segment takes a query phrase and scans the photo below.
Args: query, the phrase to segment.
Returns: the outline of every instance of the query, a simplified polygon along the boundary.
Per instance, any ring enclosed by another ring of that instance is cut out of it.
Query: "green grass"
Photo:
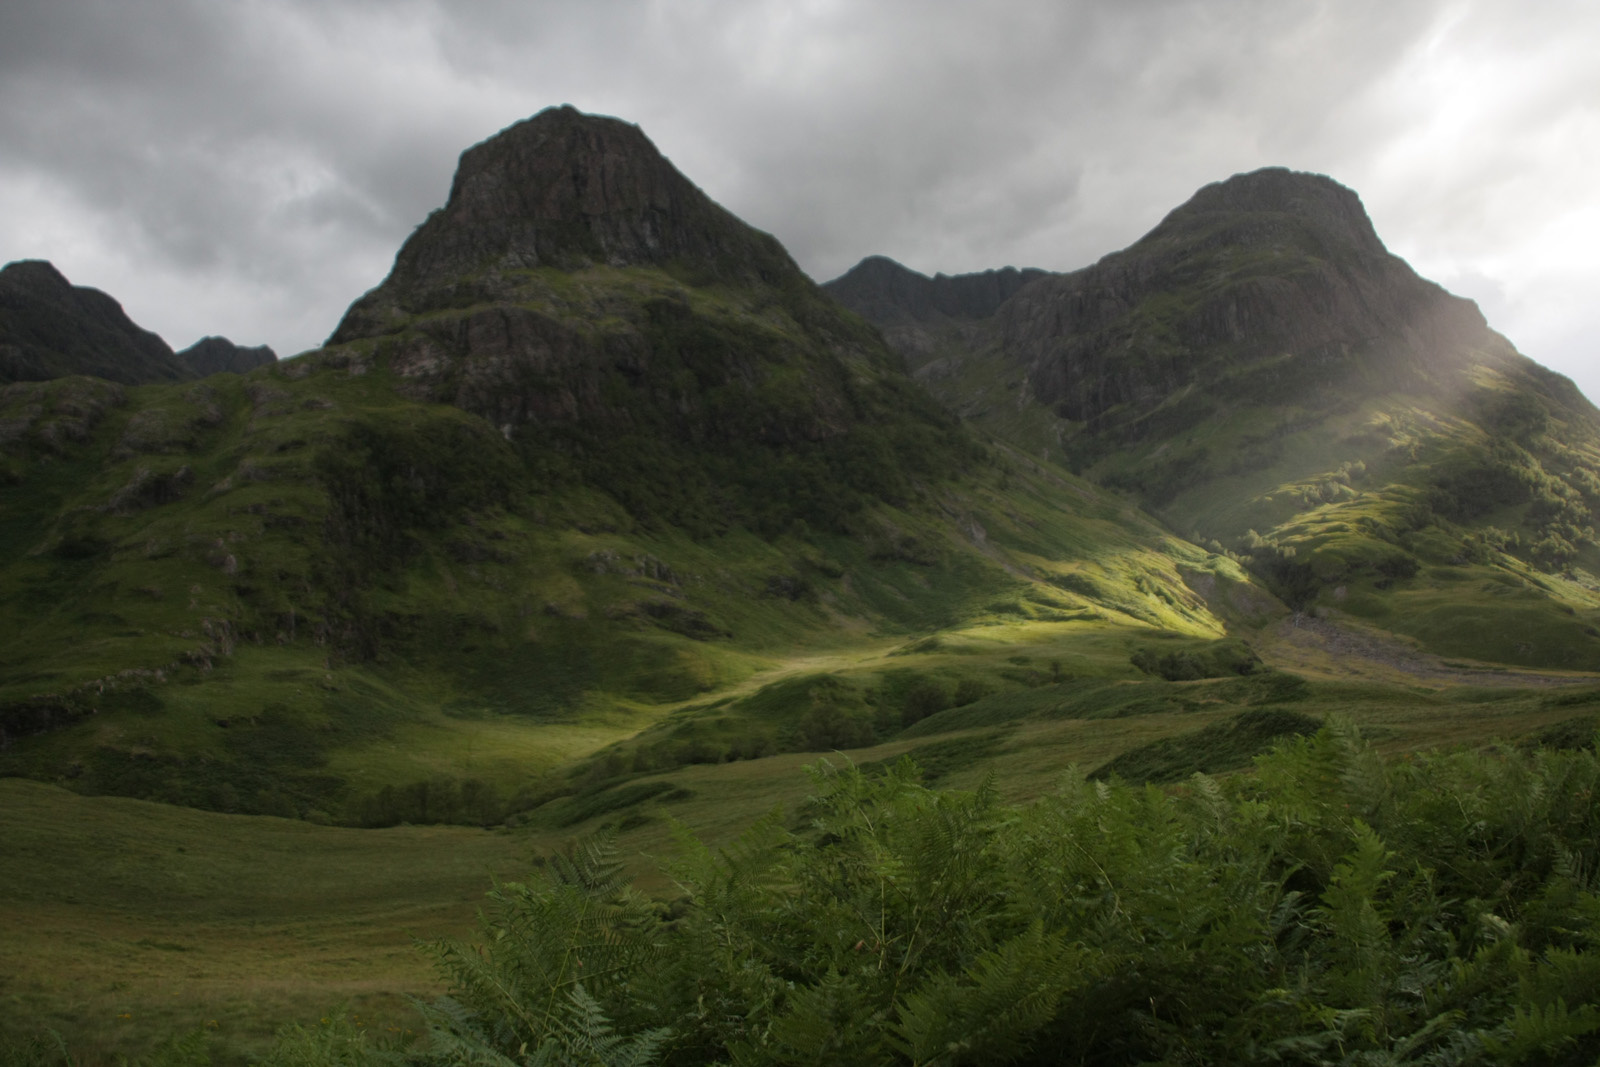
[[[699,535],[644,523],[588,484],[528,482],[528,462],[487,425],[456,408],[403,399],[375,353],[355,349],[196,385],[125,389],[80,442],[54,443],[43,415],[8,450],[22,477],[0,489],[0,539],[16,550],[0,574],[0,712],[14,741],[0,756],[0,769],[90,792],[133,795],[208,808],[362,822],[383,790],[489,787],[507,806],[590,754],[639,736],[651,744],[679,709],[759,688],[809,654],[828,672],[845,649],[878,649],[937,633],[949,646],[1000,647],[1064,625],[1081,642],[1063,661],[1073,671],[1099,655],[1096,633],[1155,627],[1215,638],[1233,617],[1190,587],[1250,588],[1237,566],[1181,542],[1118,498],[1004,448],[989,450],[972,473],[948,472],[917,487],[903,507],[881,503],[852,517],[850,529]],[[115,506],[106,503],[179,462],[190,471],[170,493]],[[713,293],[696,296],[713,319],[768,313]],[[795,748],[796,721],[768,723],[776,749]],[[69,381],[41,387],[68,408],[87,386]],[[983,669],[967,680],[986,689],[1014,685]],[[584,280],[597,293],[616,279]],[[29,735],[43,717],[58,728]]]
[[[147,1047],[161,1035],[215,1022],[218,1040],[236,1056],[260,1045],[281,1022],[313,1020],[342,1000],[380,1027],[412,1024],[401,994],[430,992],[435,981],[411,940],[463,932],[491,874],[516,875],[542,850],[610,824],[645,889],[670,890],[656,863],[672,854],[675,820],[716,843],[740,831],[753,815],[777,807],[793,813],[810,788],[801,766],[819,759],[885,764],[910,754],[938,784],[969,788],[990,775],[1010,801],[1043,795],[1070,765],[1156,779],[1238,767],[1275,731],[1255,728],[1334,714],[1361,725],[1384,751],[1401,752],[1530,736],[1592,718],[1600,703],[1597,686],[1484,686],[1308,681],[1277,673],[1183,682],[1149,678],[1128,660],[1152,639],[1148,627],[1008,620],[926,639],[879,638],[866,647],[802,656],[731,686],[726,697],[687,703],[636,738],[699,721],[707,740],[742,722],[785,723],[819,691],[905,698],[918,682],[935,681],[952,697],[963,680],[983,695],[847,752],[798,751],[730,762],[687,763],[661,771],[608,773],[601,749],[573,775],[545,773],[546,800],[517,817],[515,832],[448,826],[356,830],[260,816],[228,815],[110,797],[84,797],[51,785],[0,779],[0,849],[10,860],[0,872],[6,927],[1,993],[12,1027],[48,1025],[77,1034],[87,1063]],[[533,767],[540,740],[577,727],[468,716],[418,720],[397,732],[386,757],[374,746],[337,757],[395,783],[459,772],[469,755],[487,778],[486,751],[524,753]],[[435,758],[419,751],[431,743],[447,751]]]
[[[1016,403],[1020,374],[993,346],[963,354],[941,334],[928,380],[998,439],[968,436],[897,374],[870,330],[800,294],[693,285],[669,271],[596,270],[518,274],[518,308],[554,321],[578,352],[638,342],[660,357],[632,377],[613,367],[587,385],[628,419],[512,433],[446,403],[457,380],[404,378],[393,369],[409,345],[442,344],[476,307],[435,309],[397,333],[234,378],[120,390],[77,378],[4,393],[0,414],[16,431],[0,449],[0,776],[0,890],[3,1018],[74,1031],[90,1064],[194,1025],[210,1030],[237,1060],[286,1020],[308,1021],[345,999],[373,1026],[409,1026],[403,995],[435,988],[411,940],[461,932],[491,874],[514,874],[565,839],[611,827],[646,889],[670,889],[659,867],[681,822],[715,844],[772,808],[793,815],[809,790],[801,768],[820,759],[887,765],[909,756],[929,781],[965,788],[990,779],[1009,801],[1041,796],[1072,766],[1143,781],[1243,770],[1266,745],[1330,714],[1360,725],[1385,752],[1580,734],[1600,702],[1600,554],[1573,523],[1600,494],[1600,457],[1581,411],[1517,407],[1523,380],[1511,362],[1463,392],[1370,396],[1345,381],[1322,406],[1273,392],[1289,357],[1221,367],[1210,386],[1177,391],[1147,411],[1111,411],[1101,443],[1043,406]],[[1136,324],[1165,353],[1200,292],[1137,308]],[[1561,528],[1583,545],[1563,573],[1532,540]],[[1265,261],[1218,261],[1219,286],[1278,267]],[[1066,460],[1131,497],[1068,473]]]
[[[291,1019],[311,1021],[342,1000],[380,1027],[412,1025],[406,994],[428,994],[437,987],[412,939],[460,934],[468,927],[489,878],[524,871],[536,843],[525,835],[442,827],[363,831],[318,827],[302,821],[225,815],[109,797],[81,797],[52,786],[7,778],[0,781],[0,834],[7,857],[0,883],[6,937],[0,940],[0,1032],[9,1036],[45,1025],[65,1033],[82,1062],[109,1062],[112,1052],[137,1053],[167,1035],[203,1027],[236,1054],[261,1049],[277,1025]]]
[[[1273,709],[1243,712],[1227,721],[1212,724],[1195,731],[1149,743],[1124,753],[1093,771],[1090,776],[1099,779],[1116,777],[1136,782],[1169,783],[1179,781],[1197,773],[1212,775],[1248,768],[1253,759],[1283,739],[1313,734],[1322,726],[1322,720],[1289,710]]]

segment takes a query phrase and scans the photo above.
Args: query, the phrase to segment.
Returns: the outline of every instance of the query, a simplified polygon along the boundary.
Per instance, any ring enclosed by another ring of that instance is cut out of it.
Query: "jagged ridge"
[[[988,317],[1025,285],[1050,273],[1039,269],[1009,267],[953,277],[941,273],[929,278],[884,256],[869,256],[841,277],[823,284],[822,289],[841,303],[884,328],[906,322],[924,322],[941,317],[975,319]]]

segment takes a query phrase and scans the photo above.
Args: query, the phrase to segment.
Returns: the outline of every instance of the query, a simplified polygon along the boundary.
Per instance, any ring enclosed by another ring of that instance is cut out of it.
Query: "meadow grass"
[[[558,797],[520,817],[517,830],[439,826],[357,830],[261,816],[230,815],[120,798],[80,796],[59,787],[17,779],[0,779],[0,891],[6,936],[0,946],[6,1034],[15,1035],[48,1026],[68,1035],[84,1063],[107,1062],[193,1027],[208,1028],[225,1063],[249,1056],[284,1022],[313,1020],[341,1001],[376,1029],[413,1025],[406,997],[434,995],[439,985],[416,941],[463,935],[492,879],[525,873],[537,855],[610,826],[642,890],[669,898],[676,892],[660,864],[674,854],[677,822],[714,844],[732,839],[762,812],[779,809],[796,819],[813,787],[803,768],[820,760],[879,765],[909,754],[942,786],[969,789],[990,776],[1006,800],[1025,800],[1049,793],[1064,774],[1082,774],[1158,745],[1164,778],[1215,765],[1216,740],[1255,705],[1313,719],[1334,714],[1360,725],[1383,751],[1401,752],[1518,738],[1600,713],[1600,686],[1493,687],[1313,681],[1277,690],[1252,677],[1172,683],[1143,676],[1125,662],[1134,634],[1094,630],[1088,659],[1070,624],[1008,623],[1009,631],[983,626],[941,639],[936,649],[905,654],[905,640],[797,660],[778,672],[791,681],[835,669],[877,677],[909,660],[922,672],[1036,672],[1036,680],[959,707],[971,721],[935,732],[912,731],[847,752],[800,751],[731,762],[695,764],[597,782],[587,793]],[[1091,663],[1101,674],[1051,680],[1049,662]],[[492,741],[518,752],[540,733],[531,729]],[[737,687],[748,699],[773,686],[770,678]]]
[[[6,935],[0,942],[1,1032],[11,1036],[49,1026],[64,1035],[83,1062],[109,1062],[113,1053],[135,1053],[175,1033],[205,1027],[238,1056],[262,1048],[278,1025],[289,1020],[314,1020],[335,1003],[346,1002],[379,1027],[411,1024],[407,995],[430,995],[437,986],[414,941],[464,933],[490,880],[523,872],[544,842],[526,832],[494,832],[456,827],[413,827],[360,831],[261,816],[234,816],[122,798],[83,797],[51,785],[0,778],[0,903]]]
[[[1051,463],[1075,428],[1037,405],[1016,404],[1017,376],[991,351],[958,367],[986,424],[1013,443],[975,443],[967,464],[906,481],[902,501],[866,504],[843,525],[776,523],[761,536],[711,514],[691,534],[635,516],[545,454],[539,478],[506,474],[527,459],[492,428],[451,407],[402,400],[371,345],[201,386],[135,388],[79,445],[5,461],[0,514],[0,701],[68,700],[78,719],[0,753],[0,786],[1,1033],[55,1026],[87,1063],[108,1062],[193,1026],[212,1030],[227,1062],[249,1056],[281,1022],[313,1020],[343,1000],[373,1028],[409,1026],[408,996],[439,990],[417,941],[464,934],[492,877],[517,877],[542,853],[597,830],[614,832],[641,889],[670,899],[677,890],[661,869],[683,824],[716,845],[775,808],[800,821],[818,760],[884,765],[908,756],[938,785],[969,789],[990,778],[1007,801],[1042,797],[1065,776],[1095,771],[1171,781],[1197,770],[1236,774],[1282,730],[1339,715],[1393,753],[1568,732],[1600,707],[1593,676],[1600,593],[1509,556],[1468,563],[1460,530],[1412,522],[1423,495],[1411,463],[1425,449],[1472,432],[1457,414],[1408,401],[1354,407],[1300,427],[1296,410],[1248,410],[1098,459],[1097,475],[1130,478],[1184,456],[1236,457],[1236,467],[1176,488],[1161,521]],[[1338,641],[1308,632],[1229,555],[1181,540],[1176,531],[1232,540],[1254,527],[1321,582],[1305,605],[1343,626]],[[587,331],[621,328],[617,307],[683,289],[670,275],[597,272],[578,278],[538,271],[554,308]],[[363,815],[384,790],[472,780],[503,801],[461,816],[506,825],[344,829],[315,822],[395,822],[398,807]],[[798,337],[790,312],[709,289],[690,294],[707,321],[742,322],[779,347]],[[1250,641],[1264,669],[1191,680],[1148,674],[1135,663],[1219,663],[1225,635]],[[696,500],[666,475],[630,488],[670,513]],[[81,382],[42,386],[64,403]],[[159,482],[181,500],[139,496]],[[1365,480],[1337,469],[1363,456]],[[69,791],[167,799],[172,806]]]

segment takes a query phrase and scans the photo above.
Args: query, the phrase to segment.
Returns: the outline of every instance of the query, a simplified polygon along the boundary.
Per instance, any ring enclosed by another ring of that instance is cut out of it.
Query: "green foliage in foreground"
[[[1464,753],[1385,763],[1350,730],[1333,726],[1262,758],[1255,775],[1220,782],[1198,776],[1179,792],[1069,779],[1055,795],[1022,809],[999,804],[992,791],[940,792],[922,787],[908,762],[875,779],[855,769],[818,771],[811,829],[796,833],[774,815],[719,852],[688,839],[674,874],[685,895],[666,909],[629,892],[600,847],[552,862],[539,882],[496,889],[481,946],[441,945],[439,957],[457,992],[434,1016],[458,1062],[576,1062],[953,1064],[962,1063],[1593,1063],[1600,1052],[1600,867],[1600,763],[1592,752]],[[590,1055],[598,1033],[612,1052]]]
[[[632,892],[603,839],[547,861],[535,879],[493,890],[479,943],[434,946],[453,993],[428,1009],[431,1037],[406,1051],[342,1045],[337,1063],[400,1057],[436,1064],[1521,1064],[1590,1066],[1600,1053],[1600,759],[1593,750],[1441,754],[1384,761],[1351,728],[1335,725],[1280,746],[1247,775],[1218,781],[1198,775],[1173,791],[1069,777],[1055,794],[1025,807],[1002,804],[991,789],[948,793],[924,787],[908,760],[880,775],[821,767],[803,830],[773,813],[721,850],[684,835],[673,875],[683,894],[666,904]]]

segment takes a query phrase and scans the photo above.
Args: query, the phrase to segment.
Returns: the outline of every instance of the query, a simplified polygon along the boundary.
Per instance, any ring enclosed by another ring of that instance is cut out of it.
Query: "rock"
[[[775,238],[751,228],[712,201],[668,162],[637,127],[616,119],[583,114],[568,106],[544,111],[463,152],[446,206],[433,213],[403,245],[388,278],[351,307],[328,342],[332,345],[388,333],[405,325],[411,315],[448,308],[463,308],[504,298],[516,285],[505,273],[544,267],[572,270],[590,266],[678,266],[705,281],[789,285],[805,278]]]
[[[1422,278],[1384,248],[1356,194],[1325,176],[1268,168],[1205,186],[1131,247],[1072,273],[1001,271],[950,279],[928,279],[876,256],[823,288],[871,320],[935,389],[960,389],[959,361],[979,352],[998,352],[1016,369],[1016,402],[1049,405],[1060,418],[1087,424],[1091,433],[1152,432],[1140,419],[1190,387],[1203,392],[1230,378],[1227,403],[1306,400],[1313,408],[1351,390],[1457,389],[1475,361],[1519,359],[1505,340],[1490,330],[1475,305]],[[1191,416],[1206,417],[1205,404],[1196,401]]]
[[[979,319],[988,317],[1029,282],[1051,275],[1044,270],[1007,268],[951,277],[941,273],[931,278],[911,270],[884,256],[870,256],[839,278],[823,284],[823,290],[850,309],[882,327],[909,321],[924,322],[940,317]]]
[[[448,202],[406,240],[387,279],[352,305],[325,349],[293,361],[311,367],[383,367],[408,398],[455,405],[486,420],[508,440],[561,457],[552,468],[576,471],[638,513],[714,531],[734,519],[780,528],[804,512],[807,524],[838,523],[865,499],[899,500],[912,489],[901,470],[954,469],[967,453],[955,421],[915,388],[879,336],[822,294],[771,236],[751,228],[717,205],[676,170],[635,126],[557,107],[511,127],[463,154]]]
[[[0,382],[39,381],[82,374],[125,384],[137,384],[188,379],[194,375],[160,337],[135,325],[115,300],[99,290],[71,285],[49,261],[28,260],[10,263],[0,271]]]
[[[236,345],[225,337],[208,336],[175,354],[190,370],[194,377],[204,377],[223,372],[243,374],[258,367],[275,363],[278,358],[273,350],[265,345],[247,347]]]
[[[1453,367],[1465,348],[1510,349],[1489,331],[1476,306],[1417,276],[1405,262],[1385,251],[1355,193],[1323,176],[1270,168],[1204,187],[1133,246],[1083,270],[1042,280],[1005,305],[994,318],[998,340],[1012,360],[1026,367],[1032,396],[1068,419],[1089,422],[1118,407],[1147,411],[1181,389],[1245,367],[1288,356],[1288,363],[1254,380],[1251,387],[1269,393],[1282,378],[1294,389],[1312,391],[1344,384],[1362,360],[1386,389],[1413,386]]]

